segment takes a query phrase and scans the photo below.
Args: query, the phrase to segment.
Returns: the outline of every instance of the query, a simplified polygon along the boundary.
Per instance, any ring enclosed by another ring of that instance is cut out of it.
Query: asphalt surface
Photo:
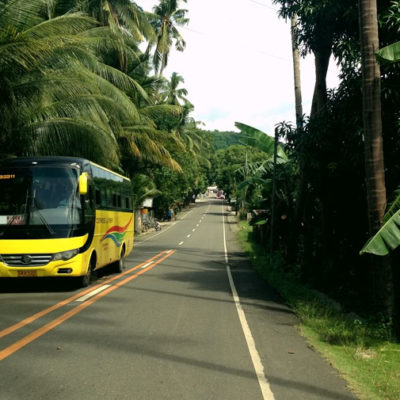
[[[120,399],[237,399],[272,400],[355,399],[335,370],[314,351],[296,331],[297,320],[275,292],[265,285],[252,270],[235,240],[234,223],[222,201],[210,199],[197,203],[159,232],[152,232],[138,238],[133,252],[128,258],[125,273],[118,275],[104,270],[87,290],[77,290],[69,283],[60,280],[4,282],[0,294],[0,400],[19,400],[54,399],[65,400]]]

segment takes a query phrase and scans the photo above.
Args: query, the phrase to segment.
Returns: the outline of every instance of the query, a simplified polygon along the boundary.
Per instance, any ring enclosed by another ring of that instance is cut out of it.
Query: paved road
[[[55,399],[59,400],[186,399],[272,400],[355,399],[346,389],[345,383],[332,368],[315,353],[295,331],[296,318],[275,293],[259,280],[238,247],[226,209],[221,200],[202,201],[161,232],[148,234],[138,242],[127,263],[128,268],[122,275],[106,274],[100,277],[85,291],[78,291],[67,285],[52,281],[10,284],[0,295],[0,400]]]

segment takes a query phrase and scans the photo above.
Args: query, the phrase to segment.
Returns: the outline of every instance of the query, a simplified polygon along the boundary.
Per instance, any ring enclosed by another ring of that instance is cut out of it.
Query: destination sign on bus
[[[0,180],[15,179],[15,174],[3,174],[5,175],[0,175]]]

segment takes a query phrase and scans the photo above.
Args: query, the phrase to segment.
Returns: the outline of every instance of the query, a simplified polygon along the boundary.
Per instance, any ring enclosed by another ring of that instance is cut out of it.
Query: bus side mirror
[[[89,173],[85,172],[81,174],[79,178],[79,191],[80,195],[84,195],[87,194],[88,190],[88,174]]]

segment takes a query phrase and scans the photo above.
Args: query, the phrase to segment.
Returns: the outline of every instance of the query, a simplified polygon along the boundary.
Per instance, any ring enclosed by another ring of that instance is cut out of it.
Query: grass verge
[[[299,330],[318,351],[336,368],[349,383],[350,388],[362,400],[400,400],[400,344],[389,342],[390,337],[388,327],[384,325],[370,324],[354,316],[350,317],[340,312],[333,302],[314,291],[301,285],[294,277],[284,273],[282,267],[282,261],[277,258],[272,260],[265,253],[263,248],[252,240],[252,228],[247,222],[239,221],[238,239],[250,259],[254,267],[267,282],[277,290],[301,320]]]

